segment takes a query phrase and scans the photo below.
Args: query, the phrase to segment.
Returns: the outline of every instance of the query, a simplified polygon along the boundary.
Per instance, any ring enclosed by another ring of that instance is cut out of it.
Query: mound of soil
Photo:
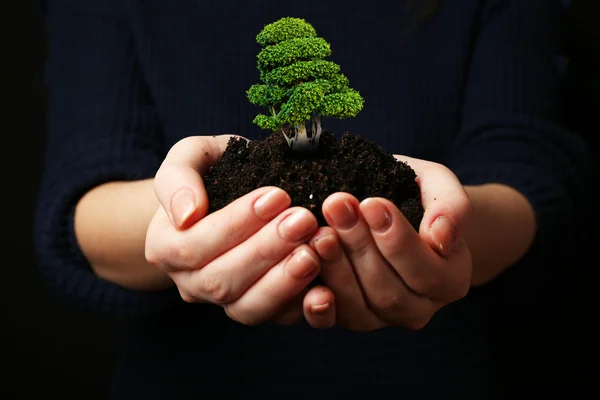
[[[319,150],[313,154],[305,154],[292,151],[287,144],[282,134],[272,134],[263,140],[247,142],[240,138],[231,138],[220,162],[212,167],[204,178],[209,201],[209,213],[219,210],[238,198],[260,187],[267,186],[277,186],[286,191],[292,199],[292,206],[300,206],[311,210],[317,218],[321,227],[327,225],[321,210],[322,203],[330,195],[336,192],[348,192],[361,201],[369,197],[383,197],[393,202],[417,231],[423,215],[419,187],[415,181],[416,175],[412,168],[405,163],[397,161],[392,154],[373,142],[351,133],[345,133],[339,140],[330,132],[323,132],[320,138]]]

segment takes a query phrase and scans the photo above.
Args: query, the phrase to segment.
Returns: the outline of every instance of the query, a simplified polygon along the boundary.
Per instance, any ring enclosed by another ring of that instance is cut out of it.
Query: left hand
[[[421,191],[424,216],[417,233],[394,204],[383,198],[368,198],[361,203],[349,193],[336,193],[327,198],[323,205],[323,212],[329,226],[320,228],[309,243],[321,257],[321,276],[325,284],[335,295],[335,318],[337,323],[351,330],[367,331],[389,326],[397,326],[415,330],[423,328],[440,308],[465,296],[470,286],[472,267],[470,252],[461,234],[470,213],[470,201],[457,177],[447,168],[439,164],[401,156],[394,156],[399,160],[407,163],[415,170]],[[305,315],[311,312],[305,309]]]

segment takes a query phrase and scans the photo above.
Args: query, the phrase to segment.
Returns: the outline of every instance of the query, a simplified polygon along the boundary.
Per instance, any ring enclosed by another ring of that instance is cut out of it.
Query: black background
[[[2,236],[0,251],[0,399],[54,398],[103,399],[123,329],[122,322],[106,316],[85,314],[63,303],[50,293],[35,267],[31,238],[33,211],[43,160],[46,93],[43,84],[43,66],[46,56],[43,22],[35,1],[0,0],[0,143],[2,168],[0,174]],[[535,314],[489,313],[487,322],[494,357],[504,398],[556,397],[579,398],[595,389],[599,369],[594,366],[597,335],[592,329],[598,314],[594,297],[596,272],[585,268],[569,269],[563,301]],[[600,132],[600,55],[600,2],[596,0],[575,1],[565,48],[572,60],[575,88],[569,107],[577,127],[590,141],[594,154],[598,154],[597,137]],[[591,233],[598,229],[598,215],[592,215],[590,221]],[[598,266],[598,257],[586,266]]]
[[[113,358],[119,344],[121,328],[120,322],[105,316],[83,314],[62,303],[51,294],[35,267],[31,235],[35,198],[41,175],[43,159],[46,93],[43,86],[43,66],[46,56],[43,22],[35,0],[0,0],[0,143],[2,167],[0,171],[1,208],[0,289],[0,399],[72,398],[85,399],[103,398],[104,389],[112,368]]]

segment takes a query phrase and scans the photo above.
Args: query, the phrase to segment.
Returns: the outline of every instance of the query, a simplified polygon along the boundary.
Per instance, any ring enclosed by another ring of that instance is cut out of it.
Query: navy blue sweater
[[[507,184],[521,191],[533,205],[539,226],[534,246],[525,259],[513,268],[542,280],[554,251],[576,232],[587,189],[583,178],[588,158],[581,140],[560,126],[561,81],[556,61],[561,17],[560,1],[482,0],[443,1],[438,11],[423,22],[400,1],[372,5],[363,1],[201,1],[117,0],[111,1],[49,0],[45,6],[50,52],[46,81],[50,92],[49,134],[44,177],[37,208],[35,243],[41,271],[61,294],[86,307],[131,317],[131,329],[113,388],[116,398],[195,398],[214,392],[223,398],[303,394],[378,398],[438,395],[444,398],[476,398],[488,389],[487,357],[481,332],[477,297],[470,296],[441,310],[426,328],[416,333],[394,328],[359,334],[338,329],[317,332],[303,324],[293,327],[264,326],[249,328],[229,321],[218,306],[185,304],[174,289],[158,293],[137,293],[96,277],[79,248],[73,232],[73,209],[79,198],[94,186],[108,181],[152,178],[170,146],[189,135],[237,133],[256,140],[266,136],[251,121],[260,110],[250,104],[244,93],[257,79],[255,37],[263,25],[285,16],[305,17],[332,46],[332,57],[367,101],[358,117],[347,121],[324,120],[325,128],[338,133],[348,130],[376,141],[392,152],[444,163],[467,185],[495,182]],[[514,287],[525,285],[515,274]]]

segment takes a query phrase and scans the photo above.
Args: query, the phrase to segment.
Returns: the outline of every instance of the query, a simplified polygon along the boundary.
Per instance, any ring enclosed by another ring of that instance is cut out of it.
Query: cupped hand
[[[322,301],[324,295],[314,289],[308,290],[307,285],[319,274],[320,264],[317,255],[306,243],[318,228],[316,217],[306,209],[297,207],[290,208],[291,198],[281,189],[274,187],[262,187],[236,200],[224,208],[208,215],[208,198],[201,176],[218,161],[231,135],[212,137],[189,137],[178,142],[169,152],[154,179],[155,191],[160,205],[148,228],[146,240],[145,254],[148,261],[169,275],[176,285],[182,298],[187,302],[206,302],[222,306],[229,317],[244,324],[253,325],[277,318],[288,323],[295,322],[302,317],[302,306],[292,307],[294,301]],[[319,326],[325,323],[317,318],[314,323]],[[332,292],[325,292],[325,301]]]
[[[465,296],[469,289],[472,269],[470,252],[461,234],[471,212],[469,199],[458,179],[450,170],[439,164],[406,157],[396,156],[398,160],[406,162],[415,170],[421,191],[424,216],[417,233],[395,205],[386,199],[370,198],[360,202],[348,193],[336,193],[327,198],[323,205],[323,212],[329,227],[320,228],[309,242],[321,259],[321,278],[335,295],[337,323],[351,330],[367,331],[389,326],[397,326],[415,330],[423,328],[440,308]]]

